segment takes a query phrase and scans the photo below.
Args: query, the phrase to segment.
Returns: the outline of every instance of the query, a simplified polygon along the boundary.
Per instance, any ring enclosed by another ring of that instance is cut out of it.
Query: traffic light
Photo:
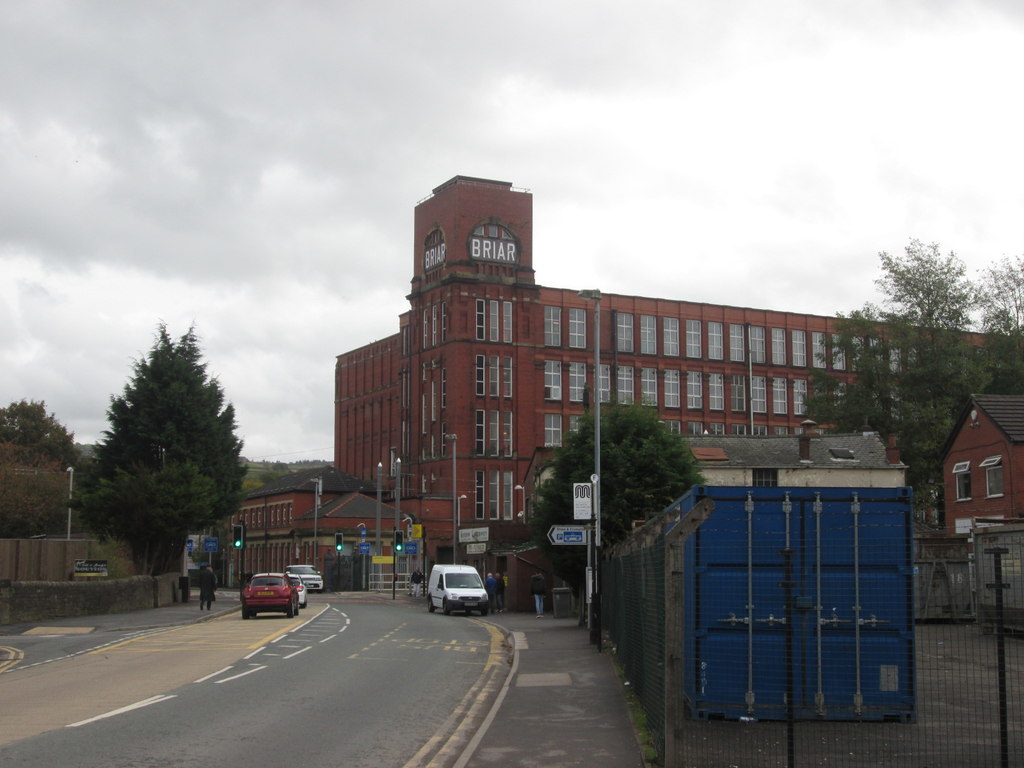
[[[343,533],[337,532],[334,535],[335,542],[334,546],[336,551],[341,552],[343,548]]]
[[[394,549],[395,553],[402,553],[404,549],[404,535],[403,531],[396,529],[394,532]]]
[[[243,524],[234,524],[232,527],[232,540],[234,548],[243,548],[245,545],[245,529]]]

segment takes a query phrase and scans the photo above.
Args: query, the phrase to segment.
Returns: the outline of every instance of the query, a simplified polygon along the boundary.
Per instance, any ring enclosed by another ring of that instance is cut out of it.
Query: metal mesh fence
[[[1024,707],[1020,684],[1024,666],[1024,621],[1021,611],[1023,526],[987,529],[936,550],[913,527],[909,496],[868,489],[707,489],[705,505],[682,504],[651,523],[602,563],[604,625],[628,680],[642,703],[654,742],[667,766],[914,766],[1024,766]]]

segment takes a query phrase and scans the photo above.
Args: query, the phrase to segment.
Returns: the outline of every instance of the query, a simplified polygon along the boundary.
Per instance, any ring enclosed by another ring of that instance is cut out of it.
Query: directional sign
[[[361,541],[358,546],[358,550],[359,554],[370,554],[371,548],[370,543],[366,541]]]
[[[551,543],[555,545],[584,545],[587,541],[586,530],[585,526],[569,525],[557,525],[549,527],[548,538]]]
[[[203,552],[218,552],[219,541],[217,537],[205,537],[203,541]]]
[[[405,553],[408,555],[414,555],[418,554],[418,541],[407,541],[405,544]]]

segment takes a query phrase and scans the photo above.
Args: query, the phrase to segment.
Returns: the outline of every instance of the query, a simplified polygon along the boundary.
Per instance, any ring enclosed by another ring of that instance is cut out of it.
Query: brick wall
[[[119,613],[151,608],[169,604],[177,600],[177,576],[172,573],[158,577],[138,576],[121,579],[97,581],[0,581],[0,625],[88,615]]]

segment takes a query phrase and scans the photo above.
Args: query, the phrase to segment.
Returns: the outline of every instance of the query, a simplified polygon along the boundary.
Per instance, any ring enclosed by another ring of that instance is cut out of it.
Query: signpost
[[[548,538],[551,543],[555,545],[585,545],[588,539],[586,526],[578,525],[554,525],[549,528],[548,534]]]

